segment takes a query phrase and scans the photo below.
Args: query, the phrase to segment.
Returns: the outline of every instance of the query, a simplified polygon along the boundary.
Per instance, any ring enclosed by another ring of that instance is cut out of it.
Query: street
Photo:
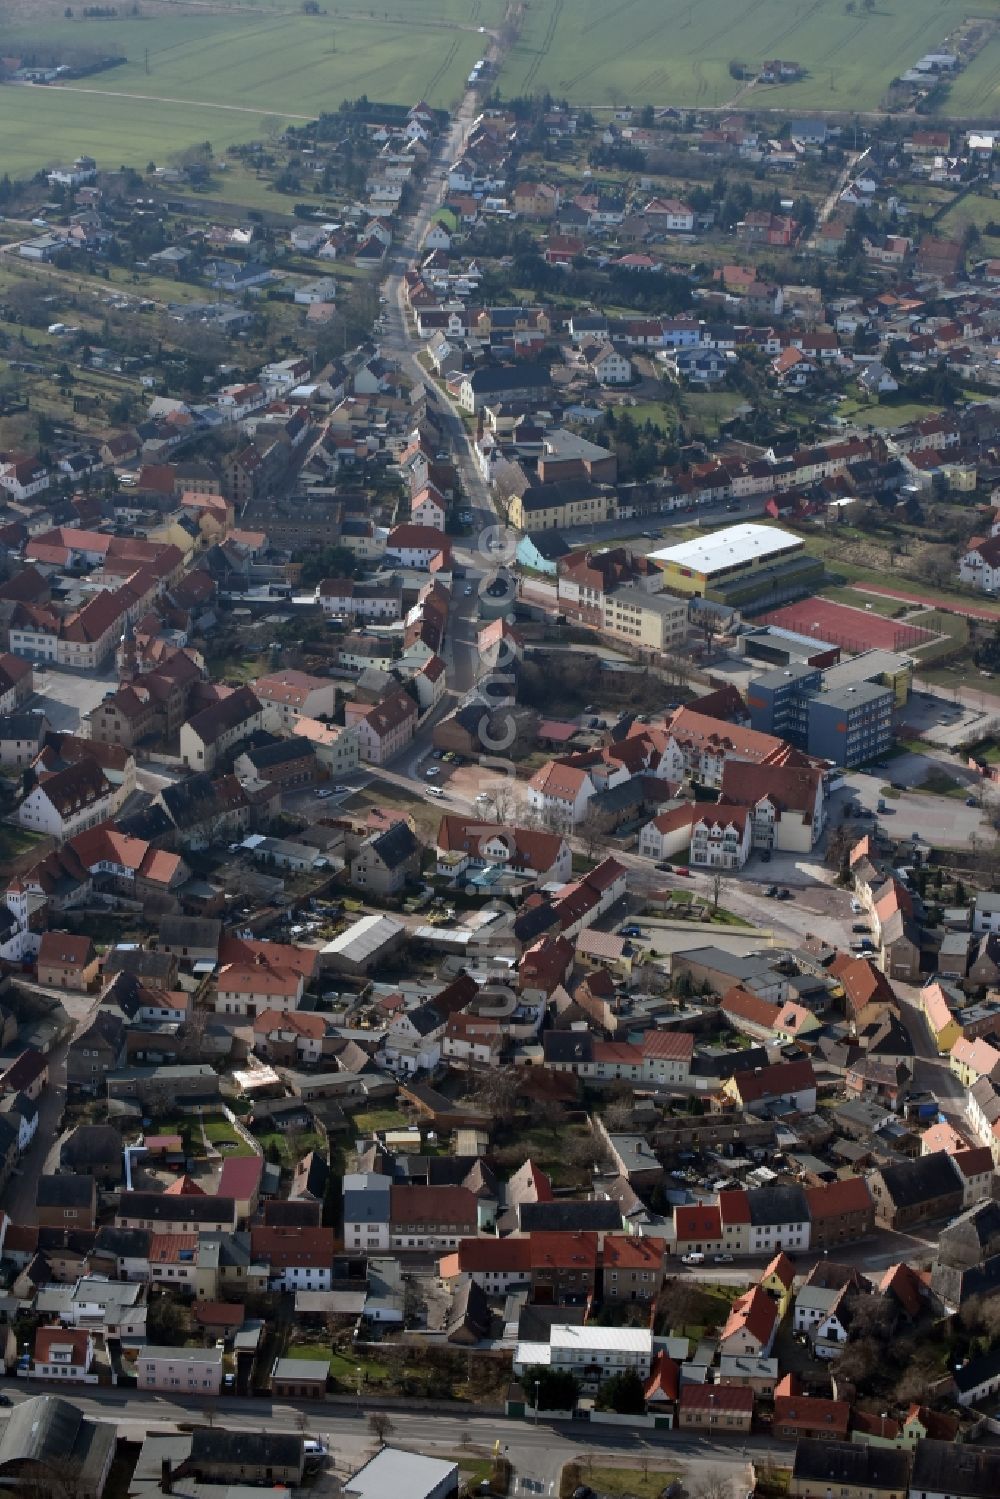
[[[227,1398],[221,1401],[173,1400],[143,1393],[74,1387],[71,1398],[91,1418],[114,1422],[122,1437],[137,1441],[150,1432],[165,1432],[210,1418],[234,1430],[297,1431],[304,1425],[308,1434],[323,1439],[330,1449],[333,1467],[342,1477],[362,1464],[376,1445],[366,1423],[371,1408],[387,1409],[393,1427],[385,1438],[392,1445],[419,1451],[429,1456],[456,1457],[465,1450],[487,1456],[498,1442],[512,1464],[521,1491],[552,1493],[563,1464],[570,1459],[617,1457],[638,1465],[644,1457],[684,1477],[688,1487],[715,1469],[731,1479],[734,1499],[738,1488],[749,1489],[748,1460],[789,1460],[792,1448],[759,1436],[726,1441],[667,1431],[637,1432],[574,1422],[548,1422],[542,1412],[537,1420],[513,1421],[500,1416],[448,1412],[447,1407],[410,1412],[374,1405],[364,1396],[359,1408],[351,1401],[335,1404]],[[52,1392],[48,1383],[30,1387],[10,1381],[3,1387],[15,1402],[31,1394]]]

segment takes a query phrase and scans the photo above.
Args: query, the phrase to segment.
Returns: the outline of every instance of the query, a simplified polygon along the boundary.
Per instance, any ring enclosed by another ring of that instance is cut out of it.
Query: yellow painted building
[[[600,490],[589,484],[581,485],[578,497],[575,484],[550,483],[536,486],[525,491],[524,496],[515,496],[510,505],[509,523],[518,530],[532,533],[542,530],[588,525],[616,518],[616,499],[613,490]]]
[[[722,528],[691,540],[650,553],[650,559],[664,571],[666,586],[676,593],[705,596],[707,590],[723,583],[731,585],[737,579],[747,578],[804,551],[802,539],[777,527],[747,523]]]

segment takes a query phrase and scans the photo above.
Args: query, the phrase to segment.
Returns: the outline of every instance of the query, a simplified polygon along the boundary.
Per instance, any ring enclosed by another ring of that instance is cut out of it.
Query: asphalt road
[[[564,1422],[509,1421],[503,1418],[450,1413],[446,1407],[415,1412],[391,1410],[390,1444],[434,1456],[454,1456],[465,1450],[486,1456],[498,1441],[512,1463],[519,1482],[518,1492],[550,1493],[566,1460],[591,1456],[596,1463],[609,1456],[638,1465],[644,1456],[667,1473],[681,1474],[690,1488],[712,1470],[728,1477],[734,1499],[748,1490],[748,1462],[772,1455],[787,1462],[792,1448],[764,1438],[706,1440],[679,1432],[642,1432]],[[72,1401],[93,1418],[114,1422],[122,1435],[135,1440],[150,1432],[170,1432],[180,1423],[197,1424],[210,1412],[219,1425],[238,1430],[297,1431],[304,1422],[307,1433],[324,1439],[340,1476],[355,1469],[371,1454],[374,1445],[367,1418],[371,1408],[363,1394],[360,1405],[273,1402],[269,1399],[174,1402],[162,1397],[100,1389],[83,1391],[73,1388]],[[16,1403],[30,1392],[10,1380],[3,1387]],[[48,1385],[32,1383],[31,1394],[50,1390]]]

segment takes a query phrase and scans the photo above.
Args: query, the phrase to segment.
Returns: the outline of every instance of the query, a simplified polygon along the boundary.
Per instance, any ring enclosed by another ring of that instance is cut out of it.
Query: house
[[[773,1435],[784,1440],[814,1439],[846,1441],[851,1418],[851,1405],[848,1401],[802,1395],[797,1375],[789,1373],[776,1386],[774,1397]]]
[[[605,1379],[632,1369],[643,1379],[649,1378],[652,1362],[652,1337],[649,1329],[601,1327],[593,1324],[584,1325],[554,1323],[550,1328],[548,1344],[518,1342],[513,1361],[514,1374],[520,1376],[528,1368],[541,1362],[556,1370],[573,1373],[583,1386],[592,1388]]]
[[[696,866],[729,870],[742,868],[750,854],[752,827],[750,808],[721,805],[694,812],[691,829],[690,862]]]
[[[745,1108],[752,1110],[771,1101],[783,1100],[803,1113],[812,1113],[816,1106],[816,1080],[811,1061],[807,1057],[796,1061],[775,1063],[738,1072],[724,1084],[723,1091]]]
[[[952,1373],[952,1381],[958,1405],[963,1406],[981,1405],[985,1401],[993,1399],[1000,1390],[1000,1350],[995,1348],[969,1361]]]
[[[111,817],[117,809],[121,798],[95,759],[83,758],[63,769],[38,777],[34,786],[25,797],[18,810],[18,823],[31,831],[50,835],[58,841],[63,842]]]
[[[551,829],[563,832],[570,832],[583,821],[588,803],[596,789],[586,769],[556,761],[550,761],[538,769],[528,782],[528,804]]]
[[[269,1288],[273,1290],[294,1291],[329,1291],[332,1284],[332,1270],[335,1244],[333,1229],[320,1227],[253,1226],[251,1230],[251,1250],[254,1258],[267,1266]]]
[[[135,1361],[136,1385],[139,1390],[170,1395],[175,1398],[191,1395],[216,1397],[222,1392],[223,1354],[221,1348],[167,1347],[147,1343],[139,1350]]]
[[[958,1214],[963,1206],[963,1182],[948,1153],[942,1151],[872,1171],[866,1178],[875,1204],[876,1221],[879,1226],[899,1232],[905,1232],[918,1225]]]
[[[569,844],[561,834],[447,814],[441,818],[437,835],[435,855],[437,874],[459,879],[468,872],[474,873],[483,869],[502,867],[519,876],[535,880],[540,884],[566,882],[572,874],[572,858]]]
[[[96,978],[100,965],[100,959],[90,938],[62,932],[49,931],[42,935],[37,956],[37,981],[41,985],[85,993]]]
[[[829,1494],[836,1494],[839,1499],[906,1499],[910,1463],[909,1454],[885,1446],[802,1436],[798,1439],[788,1488],[791,1499],[824,1499]]]
[[[379,703],[369,706],[352,700],[346,707],[348,725],[356,726],[361,761],[376,765],[386,765],[409,744],[416,730],[418,715],[417,702],[401,687]]]
[[[407,822],[401,820],[364,840],[351,860],[350,871],[351,883],[366,893],[382,897],[396,894],[407,884],[413,880],[419,871],[422,848]]]
[[[640,1236],[606,1235],[601,1253],[602,1279],[602,1296],[605,1304],[628,1302],[650,1303],[655,1301],[663,1284],[664,1274],[664,1259],[662,1247],[658,1241],[647,1239]]]
[[[220,758],[236,745],[261,728],[263,721],[263,705],[249,686],[240,686],[183,722],[180,731],[180,755],[188,769],[209,773],[214,769]]]
[[[1000,587],[1000,535],[991,535],[983,539],[976,540],[962,556],[959,565],[959,577],[961,582],[991,594],[995,593]]]
[[[97,1198],[96,1182],[93,1176],[60,1174],[39,1176],[36,1189],[36,1215],[39,1226],[55,1228],[72,1227],[76,1229],[94,1229],[96,1222]]]
[[[42,1327],[36,1330],[31,1364],[29,1374],[31,1378],[56,1379],[60,1381],[97,1381],[90,1373],[95,1353],[93,1338],[88,1330],[81,1328],[66,1328],[59,1325]]]
[[[593,346],[585,346],[581,351],[581,357],[592,375],[600,385],[609,386],[629,384],[633,377],[633,368],[630,360],[609,342]]]
[[[681,1386],[678,1410],[678,1426],[683,1429],[713,1432],[727,1436],[748,1434],[752,1426],[755,1398],[754,1391],[751,1387],[732,1384],[716,1385],[689,1383]]]
[[[282,670],[257,679],[253,685],[254,693],[264,709],[264,724],[275,731],[279,729],[292,730],[300,718],[332,718],[336,709],[336,687],[332,680],[296,670]]]
[[[1000,1453],[996,1448],[964,1442],[925,1437],[915,1443],[909,1490],[910,1499],[990,1499],[1000,1491]]]
[[[734,1301],[719,1337],[719,1354],[751,1356],[757,1358],[766,1358],[770,1353],[778,1329],[779,1315],[775,1302],[761,1286],[755,1286]]]
[[[861,1176],[852,1176],[803,1189],[811,1222],[810,1246],[814,1251],[824,1252],[841,1244],[854,1243],[872,1234],[875,1226],[875,1206],[867,1182]]]

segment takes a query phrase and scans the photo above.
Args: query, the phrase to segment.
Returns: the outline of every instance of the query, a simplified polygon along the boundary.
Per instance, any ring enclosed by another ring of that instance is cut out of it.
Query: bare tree
[[[375,1440],[382,1446],[386,1445],[394,1430],[394,1426],[388,1413],[383,1411],[373,1411],[369,1414],[368,1423],[369,1431]]]
[[[610,1103],[603,1113],[603,1120],[606,1127],[610,1132],[625,1132],[631,1129],[633,1123],[634,1113],[632,1106],[625,1098]]]
[[[494,822],[503,825],[513,823],[517,815],[518,809],[518,802],[513,789],[508,782],[501,782],[488,792],[488,810]]]
[[[578,830],[578,835],[583,843],[585,853],[588,858],[595,859],[605,846],[607,837],[607,830],[595,811],[588,811]]]
[[[714,915],[718,910],[720,905],[721,895],[725,885],[724,877],[721,872],[716,872],[712,878],[712,911]]]
[[[698,1480],[693,1489],[694,1499],[733,1499],[733,1479],[731,1475],[720,1469],[713,1468],[705,1471]]]
[[[515,1069],[511,1067],[493,1067],[477,1075],[472,1095],[474,1102],[498,1122],[507,1122],[516,1112],[518,1093],[518,1082]]]

